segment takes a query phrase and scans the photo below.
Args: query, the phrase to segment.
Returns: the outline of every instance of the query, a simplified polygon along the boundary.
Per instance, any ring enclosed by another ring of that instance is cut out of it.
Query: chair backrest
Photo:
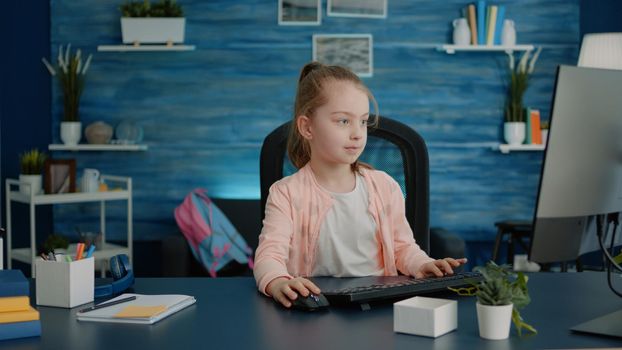
[[[423,139],[415,130],[400,122],[384,117],[380,117],[378,125],[368,136],[367,146],[361,156],[360,160],[388,173],[399,183],[406,200],[405,204],[406,216],[419,246],[429,254],[429,164],[427,148]],[[288,133],[291,122],[286,122],[277,128],[266,137],[263,143],[260,156],[261,217],[264,218],[265,208],[270,186],[280,179],[295,172],[296,168],[290,163],[286,150]]]

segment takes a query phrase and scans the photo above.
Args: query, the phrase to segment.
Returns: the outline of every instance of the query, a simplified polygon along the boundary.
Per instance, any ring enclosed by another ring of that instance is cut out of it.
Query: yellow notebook
[[[16,296],[12,297],[0,297],[0,312],[5,313],[3,312],[25,311],[29,310],[30,306],[30,301],[28,296]]]
[[[9,312],[0,313],[0,323],[6,323],[25,322],[30,321],[39,320],[39,312],[35,309],[29,306],[29,309],[25,311],[21,311]]]

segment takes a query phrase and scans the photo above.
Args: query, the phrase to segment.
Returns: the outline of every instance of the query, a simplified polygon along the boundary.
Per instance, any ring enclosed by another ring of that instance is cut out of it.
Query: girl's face
[[[338,165],[349,165],[355,162],[363,151],[367,140],[367,122],[369,118],[369,100],[367,94],[352,83],[347,81],[333,81],[325,84],[324,92],[328,102],[317,109],[312,117],[303,116],[299,124],[299,130],[304,138],[309,142],[311,150],[311,160],[331,166]]]

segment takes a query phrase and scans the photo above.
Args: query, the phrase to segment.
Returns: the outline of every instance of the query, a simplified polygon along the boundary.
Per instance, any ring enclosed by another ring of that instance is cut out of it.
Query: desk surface
[[[405,349],[428,348],[516,349],[622,346],[622,340],[571,333],[568,328],[579,323],[622,308],[622,301],[607,288],[605,273],[585,272],[581,273],[542,273],[530,275],[529,283],[532,302],[522,313],[525,320],[540,330],[537,336],[518,338],[513,327],[509,340],[487,341],[479,338],[474,298],[443,295],[458,300],[458,329],[436,339],[393,333],[393,310],[391,304],[376,306],[369,311],[347,308],[335,308],[319,313],[306,313],[282,308],[257,292],[253,278],[138,278],[134,292],[148,294],[188,294],[197,297],[196,304],[154,325],[121,324],[78,322],[74,315],[80,307],[69,310],[49,307],[39,307],[43,329],[41,337],[6,341],[0,341],[0,349],[139,349],[190,349],[199,348],[222,349]]]

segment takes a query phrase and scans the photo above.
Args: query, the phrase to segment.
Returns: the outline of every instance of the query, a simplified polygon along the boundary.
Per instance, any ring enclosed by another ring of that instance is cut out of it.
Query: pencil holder
[[[42,306],[53,306],[57,307],[70,308],[94,301],[94,259],[93,257],[70,262],[62,261],[50,261],[41,259],[37,259],[35,264],[36,288],[36,304]]]

